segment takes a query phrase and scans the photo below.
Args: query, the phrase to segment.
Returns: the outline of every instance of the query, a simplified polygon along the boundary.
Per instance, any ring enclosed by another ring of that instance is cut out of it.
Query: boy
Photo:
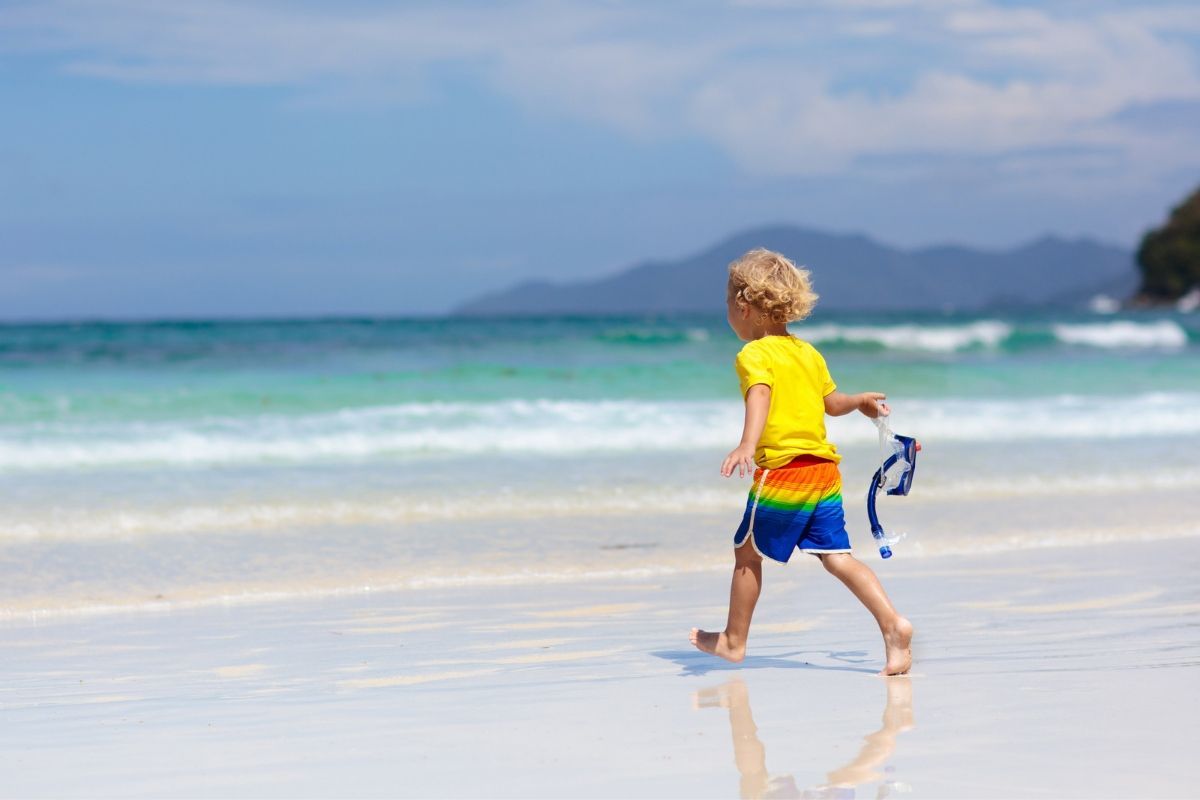
[[[852,556],[841,503],[840,456],[826,438],[824,415],[841,416],[857,410],[872,419],[889,413],[884,394],[872,392],[850,395],[837,391],[824,360],[815,347],[789,334],[786,323],[806,318],[817,300],[806,272],[778,253],[756,248],[730,265],[727,299],[729,325],[746,344],[735,361],[745,405],[745,422],[740,444],[725,458],[720,471],[727,478],[736,469],[741,477],[752,468],[754,481],[741,524],[734,536],[735,561],[726,629],[719,633],[693,629],[689,640],[699,649],[737,663],[743,660],[751,618],[761,590],[763,556],[786,564],[795,548],[817,556],[829,572],[839,578],[874,616],[884,638],[886,663],[881,675],[905,674],[911,666],[912,625],[895,610],[872,570]]]

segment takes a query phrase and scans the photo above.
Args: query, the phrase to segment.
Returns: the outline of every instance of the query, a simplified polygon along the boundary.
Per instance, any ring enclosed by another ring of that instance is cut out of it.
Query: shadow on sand
[[[681,676],[702,676],[710,673],[750,669],[777,668],[828,671],[844,671],[876,675],[878,670],[851,665],[866,662],[865,651],[796,651],[775,656],[747,656],[741,663],[735,664],[696,650],[651,651],[651,655],[676,663],[682,668]],[[804,655],[821,656],[825,659],[847,662],[845,666],[839,665],[817,664],[802,660]]]

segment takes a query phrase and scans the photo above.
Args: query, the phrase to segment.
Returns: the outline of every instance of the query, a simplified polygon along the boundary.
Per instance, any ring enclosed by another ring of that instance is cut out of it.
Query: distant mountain
[[[1098,292],[1124,300],[1137,288],[1138,276],[1130,251],[1085,239],[1069,240],[1048,236],[1011,250],[988,251],[958,246],[938,246],[907,250],[889,247],[862,235],[843,235],[790,226],[773,226],[737,234],[696,255],[675,261],[647,261],[604,278],[568,283],[531,281],[473,299],[454,311],[459,315],[497,315],[710,312],[723,310],[728,263],[752,247],[766,247],[781,252],[812,271],[814,286],[821,297],[820,307],[827,310],[979,310],[1052,306],[1082,306]]]

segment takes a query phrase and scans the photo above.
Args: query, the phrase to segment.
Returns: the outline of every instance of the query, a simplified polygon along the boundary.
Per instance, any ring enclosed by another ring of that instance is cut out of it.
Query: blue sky
[[[784,222],[869,234],[897,246],[955,242],[1002,248],[1050,232],[1129,245],[1200,181],[1200,7],[1193,3],[1013,2],[888,0],[693,2],[368,3],[8,0],[0,9],[0,319],[350,313],[423,314],[443,312],[475,294],[530,278],[568,280],[612,272],[637,260],[687,255],[749,225]]]

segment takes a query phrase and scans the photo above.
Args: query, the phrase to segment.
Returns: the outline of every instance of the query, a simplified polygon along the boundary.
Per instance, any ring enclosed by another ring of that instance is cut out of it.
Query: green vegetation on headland
[[[1165,225],[1145,233],[1137,254],[1137,261],[1142,273],[1142,280],[1136,302],[1150,304],[1175,301],[1194,289],[1200,289],[1200,189],[1196,189],[1182,204],[1173,209]]]

